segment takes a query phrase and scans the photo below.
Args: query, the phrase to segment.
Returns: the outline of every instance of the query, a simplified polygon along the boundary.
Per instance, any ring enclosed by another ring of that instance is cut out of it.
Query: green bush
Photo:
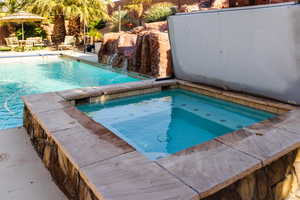
[[[99,31],[96,29],[91,29],[88,31],[88,35],[93,38],[94,41],[99,41],[103,39],[103,34]]]
[[[172,15],[172,10],[173,4],[169,3],[159,3],[151,6],[145,13],[144,18],[145,22],[149,23],[150,22],[155,22],[162,21],[166,20],[168,16]]]
[[[106,21],[102,19],[100,20],[90,22],[89,27],[89,28],[94,29],[101,29],[106,27],[107,23],[107,21]]]
[[[9,47],[0,47],[0,51],[11,51],[11,48]]]
[[[46,38],[47,35],[45,30],[38,24],[34,23],[24,23],[24,35],[25,39],[29,37],[39,37]],[[21,25],[18,25],[17,27],[16,36],[19,38],[17,39],[22,39],[22,29]]]
[[[18,52],[31,51],[42,50],[46,48],[44,47],[23,47],[19,46],[14,48],[13,47],[13,51]]]

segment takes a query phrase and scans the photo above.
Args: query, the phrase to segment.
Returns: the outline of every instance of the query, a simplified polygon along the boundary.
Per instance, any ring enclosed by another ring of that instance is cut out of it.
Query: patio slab
[[[272,129],[272,130],[252,132],[242,130],[238,131],[218,137],[217,140],[235,149],[239,150],[259,159],[263,164],[265,166],[278,159],[284,155],[292,151],[300,146],[300,135],[296,135],[289,132],[285,130],[279,129]]]
[[[10,200],[30,199],[31,200],[68,200],[65,196],[58,188],[53,181],[49,173],[46,169],[34,150],[24,128],[14,128],[0,131],[0,193],[1,199]]]
[[[257,159],[225,145],[215,140],[210,141],[162,159],[155,161],[158,163],[175,176],[180,179],[200,193],[200,199],[218,191],[228,185],[253,172],[261,167],[261,162]]]
[[[111,159],[91,165],[82,169],[89,178],[92,184],[94,184],[98,191],[100,191],[104,199],[123,200],[139,200],[143,199],[150,200],[165,200],[174,199],[178,200],[191,199],[195,200],[198,199],[198,194],[189,187],[171,175],[165,170],[135,151],[131,153],[127,153]]]

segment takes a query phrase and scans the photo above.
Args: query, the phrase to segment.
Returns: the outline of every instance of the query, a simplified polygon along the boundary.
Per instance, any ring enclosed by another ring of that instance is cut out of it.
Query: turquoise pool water
[[[102,124],[132,145],[138,151],[142,153],[151,160],[155,160],[207,141],[222,135],[242,128],[269,118],[274,117],[274,114],[254,109],[233,103],[205,96],[179,89],[175,89],[155,93],[109,101],[103,104],[89,104],[77,106],[79,109],[84,112],[96,121]]]
[[[23,104],[19,96],[48,92],[92,86],[96,86],[120,83],[138,81],[138,79],[129,76],[125,74],[118,73],[105,69],[68,59],[64,59],[54,56],[47,57],[40,57],[18,58],[0,59],[0,94],[0,130],[3,129],[22,126]]]

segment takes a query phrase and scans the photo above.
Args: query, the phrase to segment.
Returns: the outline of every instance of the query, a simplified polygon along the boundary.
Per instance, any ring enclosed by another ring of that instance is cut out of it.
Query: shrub
[[[9,47],[0,47],[0,51],[11,51],[11,48]]]
[[[106,27],[107,23],[108,22],[102,19],[101,20],[93,21],[89,24],[89,28],[96,29],[101,29]]]
[[[144,19],[147,23],[152,22],[162,21],[166,20],[168,16],[172,15],[172,10],[173,4],[169,3],[158,3],[153,5],[149,8],[150,9],[145,12]]]
[[[103,39],[103,34],[99,31],[96,29],[91,29],[88,31],[88,35],[93,38],[94,41],[99,41]]]
[[[24,23],[24,33],[25,39],[29,37],[39,37],[46,38],[47,35],[45,30],[37,24],[33,23]],[[17,27],[16,36],[19,38],[17,39],[22,39],[22,29],[21,25],[18,25]]]

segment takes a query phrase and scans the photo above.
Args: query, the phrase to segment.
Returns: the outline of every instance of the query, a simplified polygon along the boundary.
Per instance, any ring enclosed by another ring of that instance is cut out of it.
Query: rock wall
[[[298,200],[296,194],[299,189],[300,171],[300,149],[294,151],[287,154],[279,159],[268,165],[260,169],[244,178],[240,180],[220,191],[206,198],[203,198],[203,200]]]
[[[152,0],[151,3],[144,3],[143,5],[143,9],[146,10],[152,5],[155,4],[165,2],[174,4],[175,6],[186,5],[196,5],[202,2],[208,1],[206,0],[179,0],[181,1],[175,0]],[[118,6],[120,5],[122,9],[123,8],[130,3],[131,0],[119,0],[121,1],[116,1],[111,4],[108,8],[109,14],[111,14],[113,12],[118,10]]]
[[[28,133],[30,137],[33,146],[46,167],[49,171],[53,179],[57,185],[65,194],[70,200],[99,200],[91,189],[86,182],[79,172],[77,165],[72,162],[66,155],[63,149],[58,144],[39,124],[27,107],[25,105],[24,112],[24,126]]]
[[[169,41],[168,37],[168,33],[166,32],[167,26],[165,22],[161,22],[157,23],[147,24],[142,27],[138,27],[134,29],[130,32],[112,33],[105,34],[103,44],[98,56],[99,58],[99,62],[105,64],[111,64],[112,66],[122,68],[127,70],[144,74],[156,77],[164,77],[171,76],[172,74],[171,54]]]
[[[226,8],[231,7],[239,7],[255,5],[273,4],[278,3],[291,2],[291,0],[214,0],[212,4],[211,8],[216,9]]]

